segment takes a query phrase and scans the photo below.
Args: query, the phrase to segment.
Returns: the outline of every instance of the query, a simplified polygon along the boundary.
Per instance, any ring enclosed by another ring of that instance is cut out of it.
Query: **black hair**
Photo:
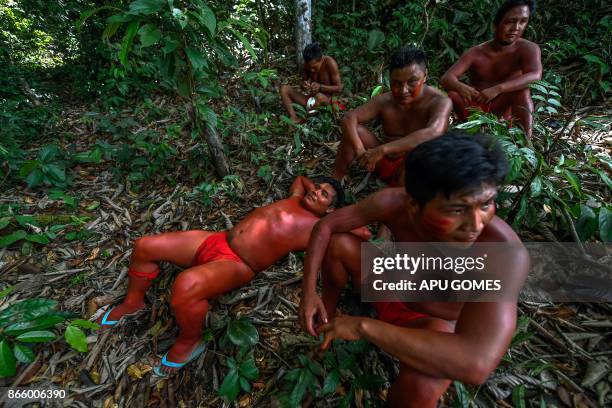
[[[407,193],[422,207],[441,191],[447,198],[453,193],[480,187],[484,182],[496,185],[502,184],[508,171],[508,164],[504,153],[498,143],[489,135],[477,134],[472,136],[463,131],[452,130],[439,137],[419,145],[405,157],[405,188]]]
[[[331,205],[336,208],[341,208],[344,204],[345,198],[345,194],[343,188],[340,183],[340,182],[332,178],[324,176],[319,176],[314,179],[315,182],[319,184],[323,183],[327,183],[332,186],[336,193]]]
[[[501,22],[506,13],[510,10],[515,7],[522,6],[528,6],[531,16],[535,10],[536,6],[536,0],[506,0],[499,8],[497,11],[493,21],[494,24],[497,25]]]
[[[308,44],[304,49],[302,54],[305,62],[308,62],[312,60],[319,60],[322,56],[322,51],[319,43],[317,42],[313,42],[315,43]]]
[[[392,55],[389,61],[389,70],[390,72],[396,69],[400,69],[413,64],[418,64],[424,71],[427,67],[427,59],[426,55],[423,51],[418,48],[411,46],[406,46],[395,51]]]

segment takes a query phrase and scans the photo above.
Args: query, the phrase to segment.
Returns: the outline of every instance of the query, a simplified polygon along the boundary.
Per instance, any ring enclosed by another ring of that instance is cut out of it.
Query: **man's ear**
[[[420,209],[421,209],[419,204],[418,203],[414,198],[409,195],[407,195],[407,209],[410,215],[413,216],[419,213]]]

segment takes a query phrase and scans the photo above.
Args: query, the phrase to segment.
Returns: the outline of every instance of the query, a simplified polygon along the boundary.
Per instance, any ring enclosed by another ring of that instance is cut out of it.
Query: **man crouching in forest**
[[[340,74],[338,66],[336,62],[331,56],[323,55],[319,43],[313,43],[306,46],[303,51],[304,64],[302,74],[302,78],[301,91],[286,84],[280,87],[280,93],[283,104],[289,114],[290,119],[295,123],[299,123],[299,119],[291,103],[296,103],[307,108],[309,110],[319,106],[331,104],[333,95],[339,94],[343,88]]]
[[[449,117],[452,106],[451,100],[438,90],[425,84],[427,77],[426,57],[424,52],[414,47],[405,47],[395,52],[390,59],[389,68],[390,91],[375,97],[365,104],[347,113],[342,120],[342,139],[336,155],[333,177],[338,180],[343,180],[353,160],[357,160],[360,166],[371,172],[376,170],[378,176],[390,186],[401,186],[404,156],[419,144],[439,136],[447,129]],[[363,125],[379,117],[382,123],[383,139],[380,143],[373,133]]]
[[[304,250],[307,245],[312,228],[319,218],[341,205],[344,198],[342,189],[335,180],[325,179],[317,185],[307,178],[298,176],[290,188],[290,197],[256,209],[229,231],[217,232],[195,230],[180,232],[172,232],[140,238],[135,242],[129,268],[128,293],[122,304],[104,313],[99,323],[103,326],[115,325],[122,316],[143,309],[145,293],[160,270],[157,262],[166,261],[187,268],[179,274],[174,283],[170,300],[180,331],[175,343],[154,370],[157,375],[164,376],[188,363],[204,351],[204,345],[201,339],[202,326],[209,306],[209,299],[245,285],[255,277],[257,272],[265,269],[290,252]]]
[[[516,325],[517,302],[422,302],[418,303],[378,302],[374,304],[379,320],[335,314],[340,295],[350,276],[356,289],[361,283],[360,248],[361,240],[343,232],[374,222],[381,222],[389,228],[398,242],[443,242],[458,243],[468,248],[475,242],[502,242],[513,243],[503,255],[504,265],[493,260],[492,269],[502,269],[509,280],[522,285],[527,275],[529,260],[527,252],[510,226],[495,215],[495,198],[498,186],[504,179],[507,167],[504,155],[489,137],[473,136],[458,132],[451,132],[418,146],[406,157],[405,188],[389,188],[376,192],[357,204],[334,212],[317,223],[312,234],[307,252],[299,313],[302,325],[311,335],[326,334],[321,348],[326,349],[334,339],[356,340],[365,339],[400,359],[400,372],[390,390],[388,400],[391,407],[434,407],[453,379],[468,383],[483,383],[498,364],[508,347]],[[316,293],[317,273],[322,267],[322,300]],[[324,323],[316,328],[315,323]]]
[[[529,84],[541,78],[542,74],[541,52],[538,45],[522,38],[535,6],[535,0],[507,0],[498,10],[494,19],[495,35],[493,39],[470,49],[442,76],[441,83],[448,91],[449,97],[453,100],[454,110],[461,121],[466,121],[469,114],[467,108],[476,108],[509,120],[513,116],[518,119],[527,137],[532,135],[532,113],[534,108],[529,88]],[[458,80],[466,72],[470,80],[470,85]]]

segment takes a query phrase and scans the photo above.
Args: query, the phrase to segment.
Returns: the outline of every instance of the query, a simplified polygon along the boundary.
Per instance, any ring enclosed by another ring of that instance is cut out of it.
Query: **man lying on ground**
[[[374,303],[379,320],[336,314],[336,307],[341,293],[350,276],[356,290],[361,282],[360,257],[361,239],[342,232],[374,222],[381,222],[389,228],[398,242],[440,242],[461,243],[467,250],[475,242],[502,242],[515,243],[504,257],[513,260],[501,266],[493,262],[493,267],[503,268],[505,275],[518,284],[525,282],[529,261],[527,252],[510,226],[495,215],[495,198],[498,186],[504,179],[507,167],[504,155],[489,137],[468,135],[460,132],[450,132],[440,137],[420,145],[406,157],[405,188],[386,188],[353,205],[334,212],[317,223],[313,230],[307,252],[299,313],[302,326],[312,335],[326,333],[322,348],[327,348],[333,339],[357,340],[364,339],[378,346],[400,360],[400,372],[390,390],[388,400],[391,407],[434,407],[453,379],[468,383],[483,383],[498,364],[506,351],[514,332],[517,314],[516,302],[486,302],[460,303],[423,302],[419,303],[380,302]],[[322,299],[315,293],[319,268],[322,275]]]
[[[439,136],[447,129],[449,116],[452,106],[451,100],[438,90],[425,84],[427,78],[426,57],[422,50],[412,47],[405,47],[394,53],[389,62],[390,82],[390,91],[375,97],[365,104],[347,113],[342,120],[342,139],[336,156],[333,177],[338,180],[342,180],[346,174],[351,163],[356,159],[361,166],[371,172],[376,170],[380,178],[392,187],[402,183],[403,162],[405,155],[421,143]],[[381,119],[384,137],[382,143],[363,125],[377,118]]]
[[[306,177],[298,176],[290,188],[290,197],[252,211],[239,223],[230,230],[218,232],[196,230],[180,232],[172,232],[143,237],[135,241],[128,273],[128,291],[123,303],[105,313],[98,322],[103,326],[115,325],[122,316],[133,313],[143,308],[145,294],[160,270],[158,262],[165,261],[187,268],[179,274],[173,285],[170,302],[180,330],[177,340],[154,370],[157,375],[163,376],[185,365],[204,351],[204,345],[201,339],[202,324],[209,307],[209,299],[246,285],[258,272],[264,270],[291,251],[305,250],[313,225],[323,216],[342,204],[344,198],[342,189],[334,179],[323,179],[317,186]],[[365,228],[359,232],[366,240],[369,234]]]
[[[283,104],[289,114],[290,119],[295,123],[300,122],[291,103],[296,103],[307,108],[309,110],[320,106],[332,104],[332,97],[340,93],[343,87],[339,70],[337,63],[331,56],[323,55],[319,43],[313,43],[306,46],[303,52],[304,64],[303,68],[301,90],[297,89],[285,84],[280,87],[280,93]]]
[[[535,6],[534,0],[508,0],[499,8],[493,22],[495,33],[493,39],[470,49],[442,76],[441,82],[453,102],[454,110],[460,120],[465,121],[469,115],[467,108],[474,107],[507,119],[516,117],[528,137],[532,135],[532,121],[533,103],[528,85],[541,78],[542,74],[541,52],[538,45],[522,38]],[[468,74],[470,85],[458,80],[464,73]]]

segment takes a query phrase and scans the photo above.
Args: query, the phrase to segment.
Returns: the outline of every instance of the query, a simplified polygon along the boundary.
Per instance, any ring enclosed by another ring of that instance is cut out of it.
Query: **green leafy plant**
[[[19,173],[26,181],[29,187],[33,188],[41,184],[49,185],[62,188],[68,184],[68,180],[66,176],[66,164],[61,151],[56,144],[47,145],[40,149],[36,159],[27,161],[22,165]]]
[[[18,302],[0,312],[0,377],[9,377],[15,375],[17,363],[30,363],[34,361],[35,355],[33,348],[36,343],[44,343],[56,340],[57,336],[53,329],[59,324],[77,315],[69,312],[57,311],[57,301],[41,298],[34,298]],[[98,329],[97,324],[81,319],[77,319],[70,322],[65,330],[64,336],[69,345],[76,350],[83,352],[87,351],[86,334],[80,329]]]

